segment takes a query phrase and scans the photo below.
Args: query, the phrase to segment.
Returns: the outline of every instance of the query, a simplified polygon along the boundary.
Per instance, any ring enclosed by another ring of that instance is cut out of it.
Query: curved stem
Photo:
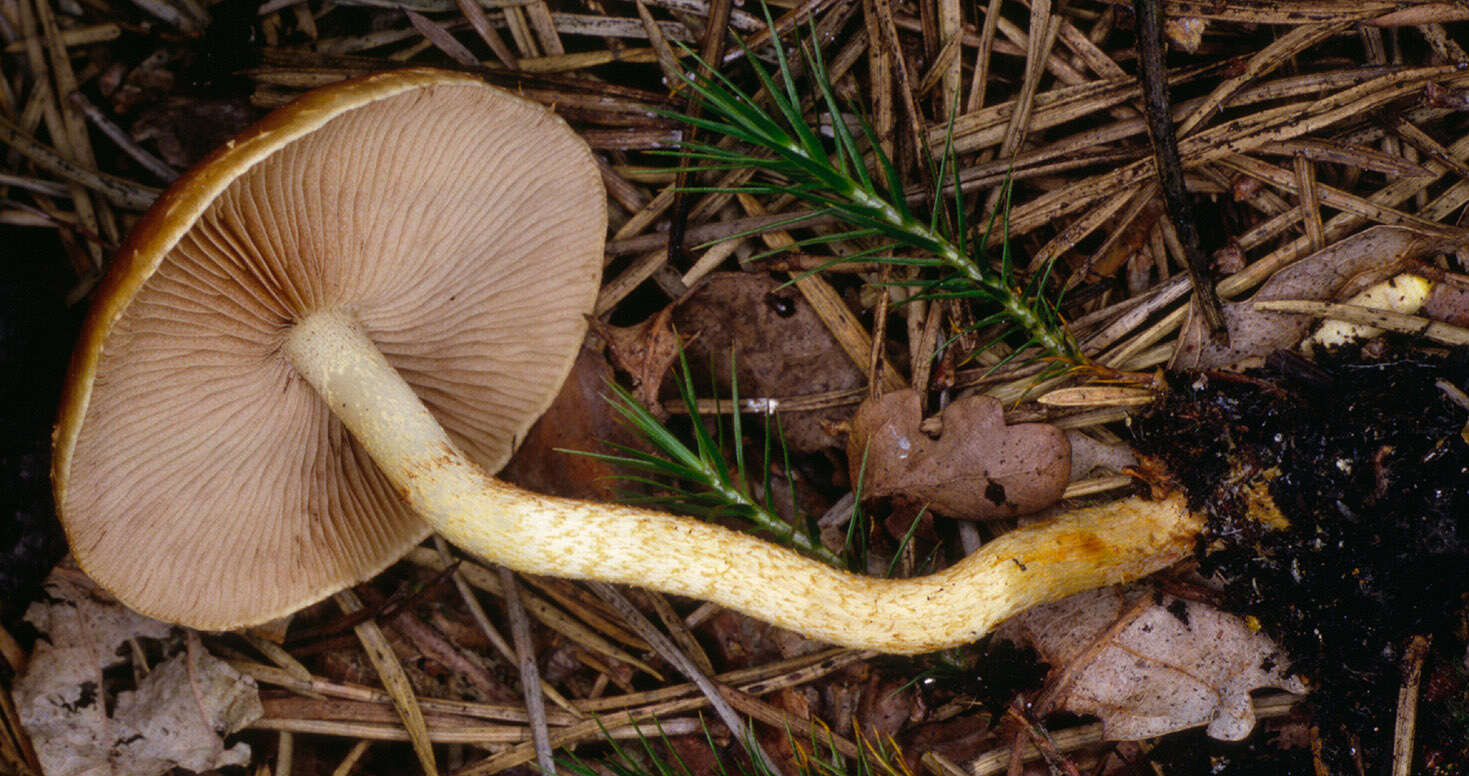
[[[630,506],[579,501],[532,493],[488,476],[456,448],[407,383],[391,367],[349,313],[319,313],[297,324],[287,339],[284,352],[301,375],[311,383],[417,512],[449,541],[492,562],[530,573],[630,584],[711,601],[819,640],[852,647],[913,654],[972,642],[1006,618],[1026,608],[1079,591],[1138,578],[1178,560],[1188,552],[1200,524],[1178,497],[1156,502],[1130,499],[1065,515],[997,538],[958,564],[928,577],[885,580],[846,573],[747,535],[685,517]]]

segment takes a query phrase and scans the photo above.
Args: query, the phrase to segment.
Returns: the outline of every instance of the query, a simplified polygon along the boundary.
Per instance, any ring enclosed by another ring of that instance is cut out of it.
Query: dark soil
[[[1464,684],[1464,606],[1469,580],[1469,409],[1455,402],[1442,384],[1469,387],[1469,350],[1426,351],[1397,344],[1368,353],[1359,349],[1326,355],[1314,363],[1290,355],[1275,356],[1264,369],[1245,374],[1205,373],[1174,376],[1170,398],[1134,426],[1138,449],[1165,462],[1210,521],[1200,546],[1204,569],[1223,581],[1232,608],[1257,617],[1295,659],[1293,668],[1312,682],[1311,711],[1323,743],[1322,756],[1335,773],[1386,773],[1392,759],[1393,727],[1408,646],[1416,635],[1432,638],[1424,675],[1437,676],[1445,684],[1424,700],[1444,712],[1419,730],[1420,762],[1438,762],[1437,774],[1463,773],[1469,759]],[[1278,531],[1262,523],[1258,495],[1266,492],[1290,525]]]
[[[29,230],[0,230],[0,239],[18,260],[0,274],[0,622],[10,626],[39,592],[40,583],[66,550],[52,506],[49,471],[51,430],[67,358],[76,334],[78,314],[65,306],[63,267],[53,259],[61,251],[52,234]]]

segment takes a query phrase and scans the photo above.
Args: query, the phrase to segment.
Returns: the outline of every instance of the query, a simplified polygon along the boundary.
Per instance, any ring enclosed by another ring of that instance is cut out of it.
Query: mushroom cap
[[[463,74],[413,68],[378,74],[313,91],[274,112],[205,159],[164,193],[128,238],[98,293],[73,359],[54,438],[53,481],[58,510],[79,565],[121,600],[144,614],[207,629],[227,629],[271,620],[376,574],[429,532],[311,387],[285,360],[280,348],[293,323],[319,310],[346,310],[357,320],[462,449],[489,472],[498,471],[526,430],[549,405],[574,361],[600,281],[607,213],[599,171],[586,144],[553,112]]]

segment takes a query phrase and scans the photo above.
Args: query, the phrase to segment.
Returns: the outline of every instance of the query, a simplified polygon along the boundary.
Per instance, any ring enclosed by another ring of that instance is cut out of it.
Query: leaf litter
[[[736,384],[742,397],[765,400],[775,409],[804,397],[850,391],[866,385],[862,370],[850,360],[842,357],[836,340],[810,303],[794,288],[766,273],[722,272],[709,275],[673,305],[671,321],[677,331],[689,338],[685,347],[690,364],[705,375],[706,395],[727,396]],[[781,412],[783,438],[792,450],[807,453],[831,448],[839,444],[834,425],[849,419],[850,407],[839,406],[825,410]]]
[[[1343,300],[1362,282],[1408,269],[1435,282],[1423,316],[1464,325],[1462,300],[1464,171],[1464,39],[1450,3],[1164,2],[1175,45],[1170,80],[1180,97],[1182,160],[1191,194],[1206,204],[1205,225],[1234,257],[1220,286],[1244,336],[1234,349],[1205,353],[1176,290],[1181,261],[1158,209],[1131,61],[1132,18],[1124,3],[994,4],[985,19],[938,0],[913,4],[817,3],[775,8],[778,29],[817,28],[840,95],[867,116],[905,174],[918,179],[920,137],[941,148],[953,114],[957,182],[971,200],[985,200],[1002,181],[1016,182],[1008,238],[1017,255],[1076,279],[1063,314],[1108,333],[1108,349],[1087,354],[1104,366],[1143,371],[1171,361],[1225,366],[1261,362],[1310,331],[1313,315],[1256,310],[1257,300]],[[140,143],[182,168],[231,126],[312,86],[410,61],[444,64],[443,50],[506,66],[462,65],[551,106],[574,123],[600,152],[620,228],[609,248],[609,314],[619,323],[640,324],[685,295],[694,268],[669,262],[670,174],[644,151],[671,146],[680,128],[653,109],[682,105],[659,81],[648,25],[627,6],[590,3],[572,10],[539,1],[502,8],[450,2],[412,3],[422,22],[411,25],[398,9],[322,2],[274,3],[241,11],[228,1],[195,11],[196,4],[56,4],[55,8],[0,2],[5,40],[18,52],[0,97],[7,143],[35,161],[6,160],[24,180],[6,184],[2,223],[56,232],[81,296],[132,215],[156,195],[156,181],[102,138],[66,128],[79,109],[67,94],[80,87]],[[902,298],[902,273],[879,274],[870,263],[824,270],[823,322],[846,313],[840,346],[817,326],[782,329],[773,321],[734,325],[717,310],[680,334],[725,335],[730,346],[698,353],[714,376],[697,405],[708,410],[728,395],[726,351],[755,363],[763,351],[792,357],[806,340],[821,341],[824,355],[785,369],[779,359],[741,376],[742,394],[813,412],[784,415],[807,476],[799,491],[826,490],[810,503],[832,503],[853,484],[840,456],[843,428],[879,371],[884,389],[911,374],[932,407],[972,386],[997,392],[1007,410],[1033,386],[1010,359],[1015,342],[976,336],[962,305],[922,300],[869,310],[870,300]],[[657,709],[675,732],[686,709],[642,697],[654,680],[589,625],[598,618],[567,598],[553,606],[536,598],[534,616],[559,625],[540,634],[541,647],[563,663],[559,685],[583,700],[621,692],[629,708]],[[744,216],[717,187],[691,198],[689,233],[699,240],[731,238],[728,266],[747,253],[745,229],[778,230],[789,244],[767,264],[807,269],[873,248],[819,217],[791,223],[800,210],[774,191],[758,197],[763,216]],[[946,774],[979,748],[1000,746],[991,718],[969,711],[967,696],[912,693],[913,709],[897,734],[930,758],[913,765]],[[777,705],[788,717],[848,720],[857,706],[880,707],[892,682],[806,680],[807,703],[783,696]],[[376,682],[371,669],[310,656],[353,653],[352,640],[328,636],[299,651],[312,686],[359,694],[390,720],[391,706],[354,682]],[[374,583],[388,591],[424,586],[408,605],[430,607],[436,623],[466,642],[478,631],[436,573],[400,567]],[[655,2],[647,5],[666,40],[700,41],[723,3]],[[1423,703],[1443,721],[1468,706],[1452,655],[1429,665]],[[1429,719],[1423,772],[1453,773],[1452,729]],[[594,406],[595,376],[559,417],[592,415],[580,438],[599,434],[607,417]],[[376,744],[333,764],[375,770],[412,761]],[[1087,422],[1086,409],[1037,410],[1026,402],[1020,412],[1064,423],[1083,421],[1102,439],[1126,430]],[[745,31],[760,57],[769,38],[748,8],[732,10],[730,28]],[[1342,723],[1371,744],[1392,702],[1375,699],[1373,714]],[[938,381],[918,380],[924,341],[945,344]],[[1064,747],[1048,754],[1056,768],[1089,762],[1062,730],[1052,732]],[[960,546],[965,529],[933,520],[923,541]],[[655,390],[662,373],[651,356],[630,373]],[[679,604],[692,627],[726,618]],[[493,757],[494,768],[527,761],[520,745]],[[784,283],[784,277],[742,272],[738,283]],[[292,627],[331,622],[334,616],[308,610]],[[466,561],[462,568],[488,591],[492,575]],[[1198,454],[1174,471],[1210,470],[1209,456]],[[581,479],[562,456],[542,468]],[[764,311],[757,293],[726,309]],[[900,552],[870,531],[871,552]],[[413,660],[414,646],[388,633],[400,655]],[[361,731],[327,724],[327,735],[349,739]],[[746,76],[732,48],[726,72]],[[1314,661],[1309,649],[1289,648],[1297,660]],[[1449,614],[1455,604],[1419,593]],[[1040,757],[1036,748],[1016,747],[1016,757]],[[430,706],[454,691],[434,687]],[[914,440],[934,442],[917,422]],[[210,640],[210,651],[241,647]],[[452,735],[438,717],[431,732]],[[1304,605],[1300,619],[1324,615]]]
[[[1308,256],[1274,274],[1247,299],[1225,304],[1223,310],[1229,334],[1228,345],[1213,339],[1197,316],[1191,314],[1185,321],[1171,365],[1177,368],[1201,369],[1222,368],[1239,369],[1261,365],[1270,353],[1294,348],[1312,328],[1313,316],[1257,309],[1256,303],[1286,299],[1325,300],[1350,296],[1402,272],[1413,261],[1440,253],[1458,242],[1423,234],[1411,228],[1384,225],[1365,230]]]
[[[138,776],[160,776],[177,768],[197,772],[251,763],[251,747],[242,741],[226,745],[223,737],[239,732],[264,714],[255,682],[202,649],[172,649],[150,666],[141,662],[140,640],[177,647],[176,627],[135,613],[110,598],[77,570],[58,566],[46,584],[46,599],[33,605],[25,617],[43,638],[31,655],[27,671],[19,675],[12,690],[21,721],[25,724],[45,773],[54,776],[94,776],[122,773]],[[116,667],[131,666],[135,682],[118,682]]]
[[[999,401],[978,394],[953,401],[941,414],[943,432],[934,439],[922,430],[921,398],[914,391],[896,391],[863,403],[852,418],[847,446],[852,482],[861,482],[864,498],[902,497],[948,517],[976,520],[1034,513],[1059,501],[1071,477],[1071,445],[1065,433],[1051,425],[1038,423],[1006,424]]]
[[[1307,684],[1289,672],[1290,658],[1266,635],[1251,628],[1244,619],[1203,602],[1179,599],[1139,585],[1090,591],[1035,608],[1014,618],[1001,635],[1030,645],[1052,669],[1036,701],[1042,713],[1061,710],[1100,717],[1105,738],[1116,740],[1146,739],[1203,725],[1212,738],[1240,741],[1253,732],[1256,720],[1250,693],[1267,687],[1304,694]]]

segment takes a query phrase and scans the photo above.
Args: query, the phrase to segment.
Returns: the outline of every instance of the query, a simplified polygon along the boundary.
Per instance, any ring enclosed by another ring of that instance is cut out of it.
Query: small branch
[[[498,572],[511,625],[512,634],[529,721],[529,725],[536,752],[537,765],[543,774],[555,774],[556,770],[552,750],[540,677],[530,632],[530,624],[521,598],[519,586],[511,569],[500,566]]]
[[[1199,308],[1212,335],[1221,342],[1227,342],[1228,336],[1207,256],[1202,251],[1192,210],[1187,199],[1178,144],[1171,117],[1171,102],[1167,85],[1163,45],[1163,22],[1160,0],[1133,0],[1137,21],[1138,51],[1147,120],[1166,210],[1185,251],[1187,268],[1192,282]]]

